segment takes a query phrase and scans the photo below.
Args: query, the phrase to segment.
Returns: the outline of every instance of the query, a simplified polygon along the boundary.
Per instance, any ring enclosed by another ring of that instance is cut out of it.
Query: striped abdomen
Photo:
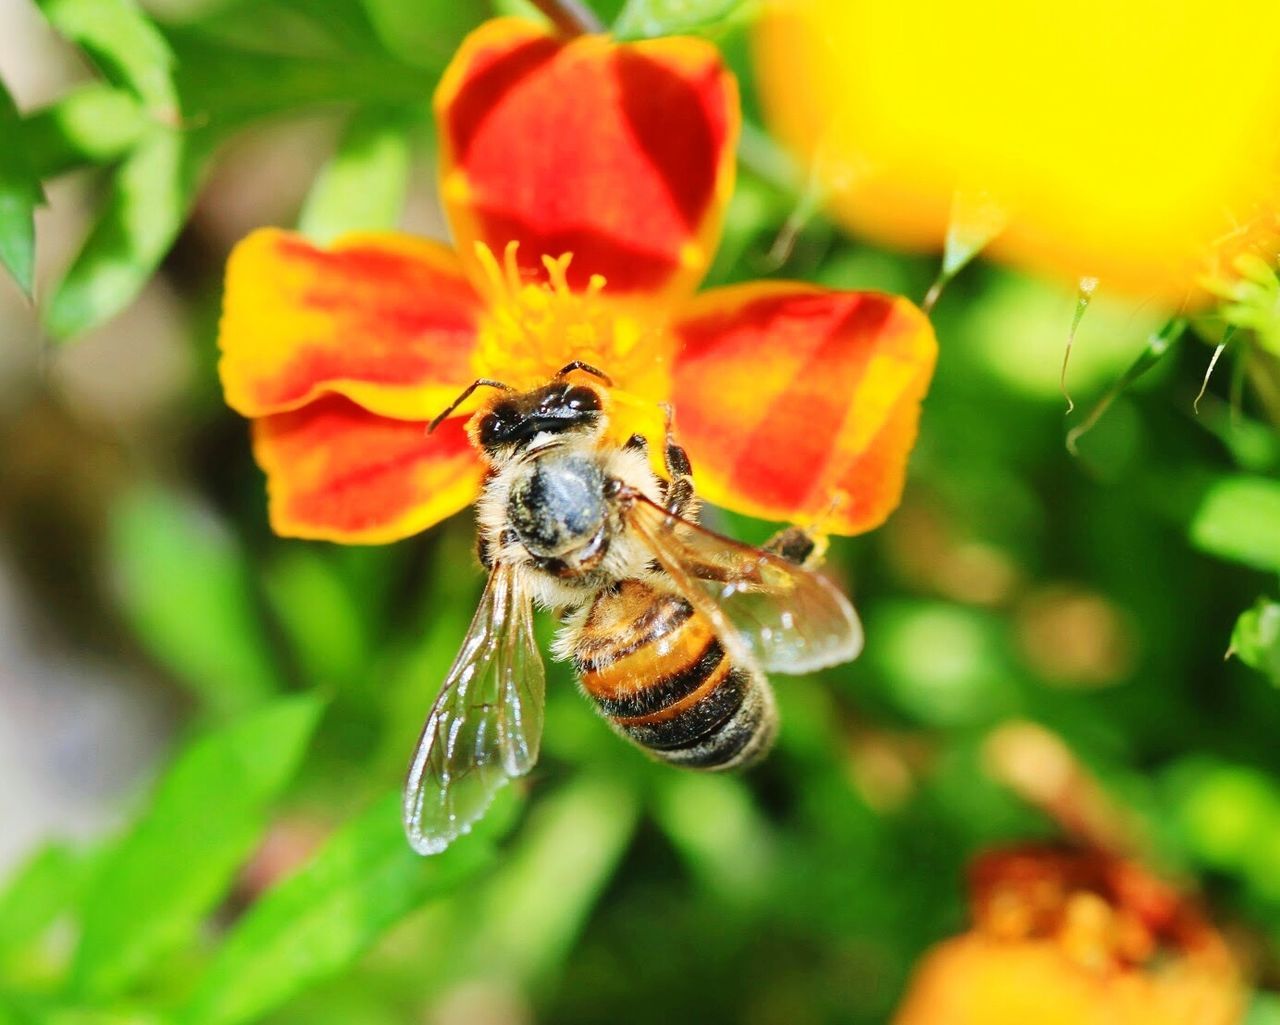
[[[742,767],[762,757],[773,743],[777,718],[769,685],[760,673],[732,664],[707,620],[683,599],[634,579],[596,597],[583,622],[572,654],[585,691],[622,734],[666,761],[694,768],[721,769]]]

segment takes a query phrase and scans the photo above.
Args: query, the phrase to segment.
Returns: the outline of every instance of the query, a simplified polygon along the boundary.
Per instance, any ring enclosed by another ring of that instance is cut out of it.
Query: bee
[[[761,550],[701,528],[690,463],[668,424],[663,456],[666,480],[653,471],[643,435],[621,444],[608,440],[607,375],[593,367],[574,361],[545,385],[523,394],[493,379],[476,380],[433,424],[433,428],[481,386],[503,393],[468,423],[467,431],[489,465],[477,506],[478,554],[489,576],[477,611],[428,717],[407,776],[403,809],[407,837],[419,854],[439,853],[478,820],[503,784],[530,771],[538,756],[544,713],[545,674],[532,628],[532,610],[537,605],[561,614],[562,627],[552,652],[575,665],[582,691],[619,734],[663,761],[688,768],[723,770],[746,767],[766,755],[777,733],[777,711],[765,672],[805,673],[855,658],[862,646],[862,630],[851,604],[833,584],[804,565],[817,554],[815,538],[797,528],[787,528]]]

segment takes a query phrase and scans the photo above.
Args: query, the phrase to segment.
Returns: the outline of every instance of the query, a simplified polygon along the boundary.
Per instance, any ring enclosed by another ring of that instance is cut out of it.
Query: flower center
[[[648,421],[670,394],[671,341],[660,316],[633,303],[627,303],[604,294],[605,278],[593,274],[585,290],[575,291],[568,285],[567,272],[573,254],[542,258],[547,280],[533,283],[522,278],[516,259],[517,243],[508,243],[501,262],[487,246],[477,242],[476,254],[485,274],[489,307],[481,322],[474,363],[477,376],[492,377],[523,391],[544,384],[569,363],[579,360],[607,374],[615,384],[609,396],[625,406],[648,406]]]

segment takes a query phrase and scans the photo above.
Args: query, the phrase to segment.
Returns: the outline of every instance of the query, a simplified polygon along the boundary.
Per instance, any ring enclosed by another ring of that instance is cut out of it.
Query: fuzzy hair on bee
[[[646,452],[636,447],[601,449],[598,433],[583,433],[557,439],[495,463],[484,484],[477,506],[477,522],[482,563],[502,563],[530,573],[530,595],[537,605],[557,612],[581,604],[587,595],[615,581],[643,575],[653,558],[643,542],[626,529],[621,510],[609,503],[603,492],[606,482],[616,481],[661,505],[666,488],[651,468]]]

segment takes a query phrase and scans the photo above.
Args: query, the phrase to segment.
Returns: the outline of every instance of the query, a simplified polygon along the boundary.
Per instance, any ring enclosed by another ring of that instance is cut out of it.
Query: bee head
[[[478,417],[473,426],[474,438],[486,452],[495,453],[510,446],[518,449],[524,447],[541,435],[554,435],[595,431],[602,420],[603,398],[594,387],[558,379],[545,386],[525,394],[502,397]]]

